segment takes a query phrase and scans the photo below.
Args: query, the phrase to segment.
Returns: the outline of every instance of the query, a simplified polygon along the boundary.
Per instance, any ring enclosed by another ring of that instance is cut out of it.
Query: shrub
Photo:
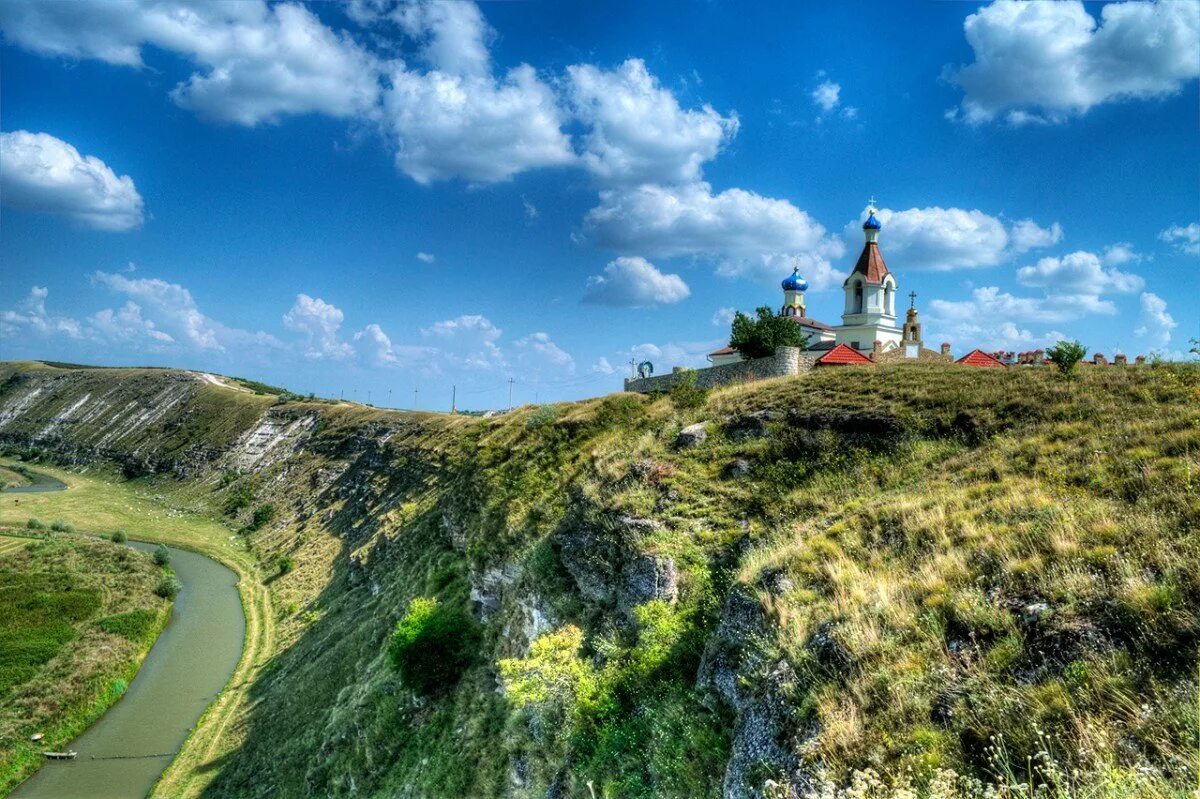
[[[112,534],[111,538],[112,542],[120,544],[127,542],[127,533],[123,530],[117,530]]]
[[[679,374],[678,378],[671,384],[668,396],[673,406],[679,410],[687,410],[703,407],[707,401],[708,390],[696,385],[698,376],[695,370],[688,370]]]
[[[240,486],[232,492],[226,501],[223,510],[226,515],[234,515],[241,509],[249,506],[253,500],[252,490],[247,486]]]
[[[455,685],[472,660],[479,636],[475,620],[460,606],[446,606],[433,597],[418,597],[411,601],[406,613],[398,622],[389,642],[389,658],[404,682],[420,693],[427,695],[443,693]]]
[[[602,401],[596,411],[595,418],[595,425],[601,429],[608,429],[630,425],[644,416],[644,408],[640,397],[630,394],[620,394],[607,397]]]
[[[26,524],[26,528],[33,530],[42,530],[46,529],[46,525],[38,519],[34,518],[29,518]]]
[[[279,560],[278,569],[280,575],[285,575],[291,572],[295,566],[295,562],[293,557],[289,555],[290,556],[284,556]]]
[[[558,411],[556,407],[552,405],[543,405],[534,410],[529,417],[526,422],[527,429],[532,430],[540,428],[553,422],[558,417]]]
[[[1079,341],[1068,341],[1062,340],[1047,351],[1046,356],[1058,369],[1061,375],[1068,380],[1072,380],[1078,365],[1086,353],[1086,349]]]
[[[274,518],[275,512],[274,505],[267,503],[256,508],[254,512],[250,523],[247,528],[252,531],[260,529]]]
[[[173,574],[166,574],[160,581],[155,589],[155,593],[161,597],[170,600],[174,600],[177,596],[181,588],[181,584]]]
[[[777,314],[769,306],[762,306],[756,309],[756,318],[752,319],[741,312],[736,313],[731,326],[730,346],[747,359],[766,357],[773,355],[778,347],[790,346],[803,348],[807,342],[807,337],[802,333],[800,327],[791,318]]]
[[[75,532],[75,527],[71,524],[62,520],[55,520],[51,525],[51,529],[56,532],[71,533]]]
[[[153,556],[157,565],[165,567],[170,563],[170,552],[164,545],[160,544],[154,551]]]

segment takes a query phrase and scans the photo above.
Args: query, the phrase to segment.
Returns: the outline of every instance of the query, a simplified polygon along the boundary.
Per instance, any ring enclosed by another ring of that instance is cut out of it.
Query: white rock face
[[[308,415],[290,420],[269,413],[257,426],[244,435],[226,456],[226,461],[236,468],[243,470],[254,468],[262,468],[293,452],[316,424],[318,418],[314,415]]]

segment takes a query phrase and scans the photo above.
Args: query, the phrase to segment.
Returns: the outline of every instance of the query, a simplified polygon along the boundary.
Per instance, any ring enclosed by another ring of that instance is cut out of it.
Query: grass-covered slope
[[[1184,795],[1196,778],[1197,643],[1200,627],[1200,379],[1189,367],[1086,368],[1073,386],[1048,370],[899,366],[829,370],[714,392],[699,403],[619,395],[582,403],[523,408],[492,420],[396,413],[340,404],[279,401],[215,386],[179,372],[138,373],[146,395],[186,381],[190,394],[135,437],[105,443],[99,458],[141,466],[130,488],[224,521],[265,575],[277,624],[269,655],[206,753],[173,766],[163,795],[252,796],[788,796],[854,780],[865,768],[944,788],[950,773],[991,781],[1010,767],[1026,773],[1026,756],[1057,764],[1038,779],[1125,796]],[[83,446],[119,422],[105,408],[77,424],[46,425],[67,408],[125,391],[121,371],[12,367],[0,393],[0,440],[26,452],[81,462]],[[414,640],[450,654],[439,662],[414,656]],[[707,436],[678,434],[701,421]]]
[[[42,764],[45,749],[60,749],[120,697],[169,616],[170,602],[154,593],[164,575],[150,556],[121,545],[56,532],[38,538],[7,528],[0,528],[0,795],[4,795]],[[44,735],[40,743],[29,740],[36,732]]]

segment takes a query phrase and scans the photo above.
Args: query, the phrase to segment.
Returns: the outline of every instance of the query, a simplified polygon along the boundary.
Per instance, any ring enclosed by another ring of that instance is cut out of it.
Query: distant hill
[[[405,413],[301,399],[182,371],[0,363],[0,444],[9,454],[76,465],[124,479],[169,503],[222,518],[263,567],[276,620],[272,654],[196,777],[205,797],[360,796],[467,797],[801,796],[824,785],[845,785],[866,768],[925,785],[943,768],[990,782],[1007,767],[1025,780],[1030,757],[1044,779],[1098,791],[1059,796],[1184,796],[1196,783],[1198,645],[1200,641],[1200,370],[1181,365],[1088,369],[1070,386],[1049,369],[973,369],[945,366],[848,367],[675,398],[619,394],[578,403],[524,407],[494,418]],[[982,796],[964,784],[944,796]]]

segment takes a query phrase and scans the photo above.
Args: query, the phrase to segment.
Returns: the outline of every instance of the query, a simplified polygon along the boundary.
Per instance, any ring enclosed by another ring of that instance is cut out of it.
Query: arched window
[[[856,281],[855,285],[855,289],[853,309],[853,313],[863,313],[863,286],[861,282]]]
[[[889,315],[894,315],[894,286],[889,283],[885,284],[884,293],[884,312]]]

